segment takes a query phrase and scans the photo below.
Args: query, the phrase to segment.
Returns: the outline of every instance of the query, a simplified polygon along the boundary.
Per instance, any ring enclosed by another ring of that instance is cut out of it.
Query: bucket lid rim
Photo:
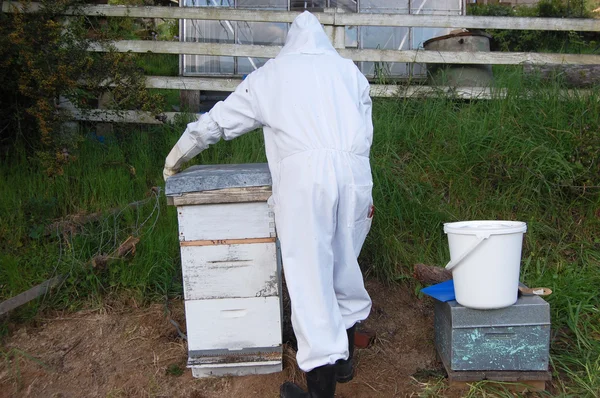
[[[482,232],[491,235],[495,235],[517,233],[523,233],[527,231],[527,224],[521,221],[501,220],[474,220],[470,221],[464,221],[444,223],[444,232],[448,233],[470,235],[480,234]],[[487,228],[480,228],[483,226],[491,226]]]

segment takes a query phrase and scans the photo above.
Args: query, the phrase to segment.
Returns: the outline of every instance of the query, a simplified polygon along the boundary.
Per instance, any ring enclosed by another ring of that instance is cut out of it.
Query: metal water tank
[[[492,65],[474,64],[427,64],[429,84],[457,87],[487,87],[491,85],[493,81]],[[489,52],[491,36],[485,32],[477,31],[469,31],[463,30],[454,31],[449,34],[431,39],[426,41],[423,46],[426,51],[457,52]]]

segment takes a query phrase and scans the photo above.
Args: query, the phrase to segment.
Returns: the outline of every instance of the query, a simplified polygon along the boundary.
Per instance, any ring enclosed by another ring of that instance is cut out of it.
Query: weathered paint
[[[273,215],[266,202],[251,202],[247,203],[234,203],[181,206],[177,207],[179,226],[179,241],[210,241],[234,239],[245,239],[275,237],[275,228]]]
[[[549,333],[550,328],[547,324],[537,326],[524,326],[513,328],[504,327],[494,328],[457,329],[452,331],[452,356],[450,360],[451,369],[456,370],[546,370],[548,366]]]
[[[187,300],[258,297],[279,296],[278,286],[279,282],[277,264],[277,255],[276,242],[271,243],[231,245],[203,246],[189,246],[181,248],[181,254],[184,294]]]
[[[191,167],[180,173],[168,178],[166,182],[165,191],[167,196],[177,196],[185,193],[209,191],[232,188],[258,187],[271,185],[271,176],[267,163],[257,163],[254,164],[212,165],[200,165]]]
[[[544,300],[538,297],[521,297],[515,305],[504,309],[485,311],[468,309],[459,305],[454,301],[446,303],[436,302],[435,311],[435,325],[436,347],[442,360],[451,369],[455,371],[507,370],[516,371],[543,371],[548,370],[550,329],[549,306]]]
[[[188,344],[188,351],[197,351],[226,349],[231,351],[261,347],[276,347],[281,345],[281,334],[280,303],[279,297],[255,297],[251,298],[222,299],[210,300],[186,300],[185,304]]]
[[[270,175],[266,164],[246,165],[196,166],[167,180],[167,194],[172,198],[189,197],[185,205],[177,205],[188,343],[188,363],[194,377],[258,374],[282,371],[281,299],[281,274],[273,211],[269,207],[264,196],[253,195],[249,201],[239,199],[251,190],[270,191]],[[212,200],[205,200],[208,194]]]
[[[198,378],[210,377],[233,376],[242,376],[251,375],[268,374],[282,371],[282,362],[280,359],[268,362],[262,362],[236,363],[232,364],[188,365],[192,370],[193,377]]]
[[[264,362],[269,362],[282,359],[282,346],[275,347],[266,347],[248,348],[241,350],[234,351],[228,350],[199,350],[189,352],[188,365],[207,365],[228,364],[241,363]]]

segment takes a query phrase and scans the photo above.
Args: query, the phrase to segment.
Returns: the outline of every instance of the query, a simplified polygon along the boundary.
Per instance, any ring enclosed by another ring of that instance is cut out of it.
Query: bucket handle
[[[488,235],[477,235],[478,240],[470,247],[466,250],[454,261],[449,261],[447,265],[445,267],[446,270],[451,270],[454,268],[463,260],[477,248],[482,242],[490,237],[489,233]]]

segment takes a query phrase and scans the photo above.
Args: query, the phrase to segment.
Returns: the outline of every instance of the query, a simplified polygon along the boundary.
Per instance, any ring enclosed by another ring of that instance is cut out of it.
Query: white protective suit
[[[357,258],[371,225],[372,209],[372,179],[369,158],[373,130],[368,82],[352,61],[341,58],[333,47],[316,17],[306,11],[295,19],[289,31],[285,45],[279,55],[248,76],[226,100],[216,104],[212,110],[190,124],[167,158],[164,177],[175,173],[183,163],[220,139],[230,140],[259,127],[263,127],[267,157],[273,181],[273,195],[270,201],[274,205],[276,226],[281,245],[283,265],[292,305],[292,324],[298,340],[297,360],[300,368],[307,372],[314,368],[348,358],[348,339],[345,330],[367,317],[371,307],[371,301],[365,289]]]

